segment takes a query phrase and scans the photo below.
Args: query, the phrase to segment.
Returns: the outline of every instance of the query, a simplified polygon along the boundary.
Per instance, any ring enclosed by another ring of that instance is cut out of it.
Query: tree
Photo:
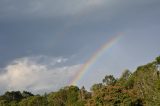
[[[9,104],[7,100],[0,100],[0,106],[9,106]]]
[[[156,57],[156,60],[157,64],[160,64],[160,56]]]
[[[26,91],[23,91],[22,94],[23,97],[26,98],[31,96],[35,96],[31,93]]]
[[[44,97],[40,96],[33,96],[29,97],[25,99],[24,99],[18,104],[21,106],[47,106],[46,99]]]
[[[10,91],[12,92],[7,92],[4,94],[4,98],[9,101],[18,101],[22,99],[23,99],[23,97],[20,91]]]
[[[78,101],[79,97],[78,99],[79,95],[79,88],[75,86],[70,86],[67,91],[67,104],[70,106],[74,104]]]
[[[91,87],[91,91],[93,91],[93,92],[97,90],[100,90],[103,86],[103,84],[101,83],[97,84],[95,84]]]
[[[84,100],[85,99],[85,95],[86,91],[84,85],[80,90],[80,94],[79,95],[81,100]]]
[[[65,89],[61,89],[57,92],[54,92],[49,94],[47,98],[48,100],[48,105],[51,106],[65,106],[67,99],[67,91]]]
[[[114,75],[106,75],[104,79],[102,80],[104,84],[109,85],[114,85],[116,83],[116,79],[112,76]]]
[[[132,73],[128,70],[125,70],[122,74],[118,81],[118,85],[122,86],[126,88],[132,88],[133,86],[134,81],[132,77]]]
[[[128,80],[132,73],[127,69],[128,70],[125,70],[122,74],[121,78],[119,79]]]

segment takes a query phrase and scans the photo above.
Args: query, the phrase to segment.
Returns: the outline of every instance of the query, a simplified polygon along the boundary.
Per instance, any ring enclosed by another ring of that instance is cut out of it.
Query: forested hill
[[[43,95],[33,95],[32,93],[25,91],[21,92],[17,91],[7,92],[3,94],[5,95],[0,96],[0,106],[160,106],[160,56],[159,56],[152,62],[142,66],[139,66],[133,74],[129,70],[125,70],[122,74],[120,78],[114,78],[114,76],[110,75],[106,75],[104,79],[103,78],[102,83],[94,84],[91,88],[91,92],[85,91],[85,87],[79,88],[76,86],[69,86],[62,88],[58,91]]]

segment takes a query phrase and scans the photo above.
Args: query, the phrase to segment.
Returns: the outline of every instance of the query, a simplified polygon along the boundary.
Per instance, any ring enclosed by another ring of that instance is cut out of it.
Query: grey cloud
[[[90,53],[92,52],[104,42],[112,35],[118,32],[124,32],[129,29],[136,30],[151,25],[155,25],[159,26],[159,21],[157,21],[160,17],[159,10],[160,10],[159,6],[160,2],[159,0],[136,0],[132,1],[124,0],[119,1],[111,0],[49,0],[1,0],[0,3],[0,39],[0,45],[1,55],[7,55],[0,58],[2,60],[7,61],[11,60],[15,58],[23,57],[27,55],[42,55],[40,54],[55,56],[63,56],[65,57],[70,56],[82,51],[87,47],[91,49]],[[60,13],[62,15],[56,15]]]
[[[41,64],[40,63],[40,59],[41,61],[46,57],[39,56],[37,57],[26,57],[14,60],[14,61],[7,65],[4,69],[5,71],[0,73],[0,83],[1,93],[6,91],[7,90],[26,90],[31,91],[35,93],[42,93],[54,91],[60,88],[61,87],[68,85],[69,79],[74,76],[74,75],[79,69],[81,65],[64,66],[62,67],[55,67],[55,64],[61,64],[59,63],[64,62],[67,60],[64,58],[52,58],[52,63],[54,64],[48,64],[48,62]],[[49,60],[48,58],[48,61],[51,60],[51,56]]]
[[[78,12],[79,12],[85,8],[87,8],[93,5],[100,5],[105,0],[66,0],[68,1],[64,0],[26,0],[28,1],[22,0],[2,0],[1,3],[1,9],[0,14],[1,12],[1,17],[13,16],[11,17],[13,18],[19,16],[19,17],[23,16],[23,15],[27,17],[33,16],[32,19],[35,16],[46,17],[61,16],[72,15]],[[22,17],[24,18],[26,17]]]

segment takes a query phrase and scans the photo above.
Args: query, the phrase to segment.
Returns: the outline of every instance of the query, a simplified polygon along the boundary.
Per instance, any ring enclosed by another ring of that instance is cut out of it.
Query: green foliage
[[[26,97],[35,96],[31,93],[26,91],[23,91],[22,94],[23,98],[28,98]]]
[[[132,73],[128,70],[125,70],[122,74],[121,78],[119,79],[128,80],[129,79]]]
[[[155,83],[155,85],[158,91],[160,91],[160,80],[156,80],[158,81]]]
[[[134,85],[134,78],[132,77],[130,78],[124,83],[124,87],[128,89],[132,89]]]
[[[79,88],[74,86],[70,86],[69,88],[68,86],[67,95],[67,104],[69,105],[76,104],[77,100],[78,102],[79,89]]]
[[[119,79],[116,84],[120,86],[122,86],[129,89],[133,87],[134,81],[134,77],[133,79],[132,74],[129,70],[125,70],[122,74],[120,78]]]
[[[160,56],[156,57],[156,60],[157,64],[160,64]]]
[[[104,79],[102,80],[104,84],[109,85],[114,85],[116,83],[116,79],[112,76],[114,75],[106,75]]]
[[[7,92],[4,94],[4,98],[10,101],[18,101],[22,99],[23,97],[20,91],[10,91],[12,92]]]
[[[103,84],[101,83],[97,84],[95,84],[91,87],[91,91],[94,91],[92,92],[99,90],[103,87]]]
[[[67,99],[67,94],[66,90],[62,89],[57,92],[50,93],[47,98],[48,98],[48,102],[49,106],[65,106]]]
[[[9,104],[7,100],[0,100],[0,106],[9,106]]]
[[[40,96],[32,96],[30,97],[29,97],[25,99],[24,99],[18,104],[21,106],[44,106],[48,105],[47,101],[44,97]]]

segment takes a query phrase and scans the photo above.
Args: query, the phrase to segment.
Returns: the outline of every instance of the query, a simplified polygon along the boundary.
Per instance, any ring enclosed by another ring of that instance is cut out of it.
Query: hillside
[[[154,61],[142,66],[138,67],[135,72],[131,73],[129,70],[125,70],[122,74],[120,78],[116,78],[115,79],[113,75],[106,75],[102,82],[103,83],[95,84],[91,87],[91,92],[89,92],[84,88],[86,87],[79,88],[76,86],[69,86],[62,88],[58,91],[43,95],[33,95],[32,93],[25,91],[22,92],[18,91],[7,92],[3,94],[5,95],[0,96],[0,106],[160,106],[160,72],[159,74],[160,68],[160,56],[154,60]]]

